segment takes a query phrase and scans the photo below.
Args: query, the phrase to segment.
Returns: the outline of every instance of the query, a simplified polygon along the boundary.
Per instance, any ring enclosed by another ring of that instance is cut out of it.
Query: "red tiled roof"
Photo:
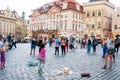
[[[39,8],[34,10],[36,11],[37,10],[40,14],[48,12],[49,10],[50,9],[54,6],[60,9],[60,10],[64,10],[62,9],[63,5],[63,2],[67,2],[68,4],[67,8],[65,9],[71,9],[76,10],[82,12],[83,12],[83,8],[79,3],[74,0],[55,0],[57,1],[47,3]],[[77,4],[79,4],[80,8],[80,10],[77,10],[76,5]],[[47,6],[48,9],[45,10],[45,6]]]
[[[76,5],[77,4],[79,4],[80,7],[80,10],[77,11],[83,12],[83,8],[80,4],[81,3],[79,3],[74,0],[56,0],[56,5],[59,5],[62,9],[63,4],[62,6],[62,2],[67,2],[68,4],[67,9],[70,9],[77,10]]]
[[[72,9],[76,10],[76,6],[75,3],[73,3],[69,2],[67,7],[68,9]]]
[[[29,15],[29,17],[32,17],[32,15]]]

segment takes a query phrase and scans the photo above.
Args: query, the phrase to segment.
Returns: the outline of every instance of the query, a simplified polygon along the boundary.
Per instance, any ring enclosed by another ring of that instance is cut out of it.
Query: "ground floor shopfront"
[[[58,37],[58,30],[50,30],[46,31],[42,30],[36,30],[38,31],[34,31],[33,30],[32,35],[38,38],[42,36],[42,37],[53,38]]]

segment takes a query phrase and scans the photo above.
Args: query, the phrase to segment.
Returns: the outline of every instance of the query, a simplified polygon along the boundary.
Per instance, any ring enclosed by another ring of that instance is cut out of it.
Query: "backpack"
[[[88,43],[89,44],[91,44],[91,40],[89,38]]]
[[[93,45],[97,45],[97,40],[93,40]]]
[[[120,44],[120,39],[116,39],[115,44]]]

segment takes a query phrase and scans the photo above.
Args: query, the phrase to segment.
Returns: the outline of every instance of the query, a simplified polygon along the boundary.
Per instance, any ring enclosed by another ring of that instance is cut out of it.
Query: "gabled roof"
[[[68,2],[67,7],[65,10],[68,9],[76,10],[82,12],[83,12],[83,8],[79,3],[74,0],[55,0],[57,1],[47,3],[40,7],[34,10],[35,12],[36,10],[41,14],[46,13],[53,7],[55,7],[61,10],[64,10],[63,7],[63,3],[66,2],[67,4]],[[77,10],[76,4],[79,5],[80,9],[81,10]],[[32,14],[28,17],[32,17],[33,14]]]

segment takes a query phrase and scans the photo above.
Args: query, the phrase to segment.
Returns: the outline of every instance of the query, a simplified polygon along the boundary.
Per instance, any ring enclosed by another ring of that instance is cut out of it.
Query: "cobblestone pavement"
[[[4,69],[0,69],[0,80],[120,80],[120,52],[117,56],[116,54],[116,60],[113,64],[112,70],[108,70],[108,69],[105,70],[101,69],[104,63],[104,59],[102,57],[101,59],[102,53],[102,49],[99,44],[98,48],[97,46],[97,52],[95,53],[88,54],[86,53],[86,49],[78,49],[71,51],[70,49],[69,52],[65,55],[67,56],[62,56],[60,53],[60,56],[54,55],[54,47],[50,47],[46,46],[47,52],[47,58],[45,66],[42,74],[41,75],[37,73],[38,68],[37,66],[31,67],[27,66],[27,62],[32,60],[33,61],[37,61],[36,57],[38,53],[38,47],[36,50],[36,54],[34,55],[30,55],[30,45],[29,43],[27,44],[17,44],[17,48],[14,48],[6,53],[6,68]],[[70,73],[68,74],[58,74],[66,67],[70,69]],[[88,72],[92,75],[89,77],[82,78],[80,74],[84,72]]]

